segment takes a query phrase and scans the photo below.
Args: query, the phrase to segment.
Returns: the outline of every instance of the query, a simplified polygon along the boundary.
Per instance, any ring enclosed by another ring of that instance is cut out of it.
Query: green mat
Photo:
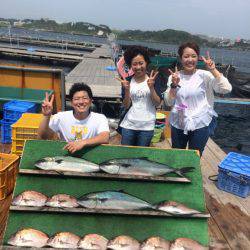
[[[172,200],[181,202],[193,208],[204,212],[205,208],[199,157],[195,151],[179,150],[168,150],[153,148],[139,148],[133,147],[111,146],[107,145],[90,148],[80,151],[74,155],[98,163],[112,158],[133,157],[139,157],[146,156],[150,159],[178,168],[192,166],[196,168],[193,172],[187,174],[187,177],[192,179],[192,183],[165,183],[122,180],[112,180],[108,179],[94,178],[55,176],[40,176],[19,174],[17,181],[14,196],[25,190],[35,190],[43,193],[49,196],[59,193],[66,193],[74,196],[78,198],[84,194],[89,192],[109,190],[123,190],[128,193],[153,203],[157,203],[164,200]],[[5,245],[9,236],[18,230],[25,227],[32,227],[51,235],[57,232],[64,231],[69,231],[80,236],[90,233],[98,233],[103,235],[109,239],[122,234],[129,235],[141,241],[150,236],[157,235],[170,240],[180,237],[188,237],[198,241],[204,245],[208,244],[207,218],[181,218],[116,215],[84,214],[62,213],[58,214],[54,213],[10,211],[10,214],[4,240]],[[26,142],[22,159],[20,165],[20,169],[34,169],[34,162],[42,157],[60,155],[67,155],[67,151],[61,150],[66,143],[55,141],[36,141],[32,140]]]

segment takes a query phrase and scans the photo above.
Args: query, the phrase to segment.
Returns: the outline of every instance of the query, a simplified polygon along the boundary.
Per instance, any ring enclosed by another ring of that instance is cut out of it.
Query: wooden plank
[[[177,177],[157,176],[145,176],[125,175],[110,174],[104,173],[83,173],[66,171],[62,173],[63,172],[53,171],[42,170],[24,169],[20,169],[18,174],[22,174],[43,175],[51,175],[80,177],[101,178],[115,179],[126,180],[144,181],[171,182],[177,182],[188,183],[192,182],[187,178],[181,177]]]
[[[205,214],[181,215],[175,215],[169,214],[165,212],[150,210],[135,210],[107,209],[92,209],[80,207],[74,208],[66,208],[44,207],[35,207],[15,206],[11,206],[10,209],[12,211],[22,211],[29,212],[27,211],[38,212],[47,212],[64,213],[68,213],[99,214],[114,214],[125,215],[146,216],[168,217],[194,218],[209,218],[210,216],[209,214]]]
[[[121,87],[119,82],[114,78],[118,75],[116,71],[110,71],[105,69],[110,66],[115,67],[113,60],[107,55],[111,54],[107,45],[104,46],[95,50],[95,51],[88,55],[85,55],[83,60],[66,76],[66,84],[65,82],[66,90],[66,94],[68,94],[71,87],[74,83],[79,82],[83,82],[89,85],[93,92],[94,97],[119,98],[121,98]]]
[[[216,145],[212,151],[211,147],[206,150],[203,155],[202,160],[204,159],[207,163],[208,164],[208,168],[201,168],[205,171],[202,176],[206,176],[207,180],[210,176],[219,174],[218,173],[218,166],[221,161],[224,157],[226,153],[221,154],[222,159],[220,159],[216,157],[213,156],[219,153],[217,144],[214,145]],[[217,188],[212,191],[213,192],[219,193],[219,196],[223,196],[222,202],[228,203],[228,202],[238,206],[243,211],[248,215],[250,215],[250,201],[249,199],[245,199],[223,191],[217,189]],[[210,144],[213,145],[214,141]],[[209,171],[209,174],[206,172]]]
[[[208,219],[208,227],[209,231],[210,239],[209,249],[212,250],[222,250],[231,249],[231,248],[226,240],[223,235],[215,221],[212,216]]]
[[[83,56],[69,55],[57,53],[43,52],[32,51],[32,52],[25,50],[27,51],[24,51],[20,49],[2,48],[0,48],[0,52],[5,53],[9,53],[23,55],[30,55],[43,57],[50,58],[67,59],[79,61],[82,60]]]
[[[213,219],[216,223],[220,231],[232,249],[247,249],[246,247],[250,245],[250,219],[249,214],[250,210],[249,201],[242,203],[243,198],[241,198],[217,189],[216,185],[211,181],[207,178],[211,175],[217,174],[217,166],[218,158],[212,156],[217,152],[212,153],[211,148],[205,152],[204,150],[204,157],[202,157],[202,168],[203,180],[206,197],[206,202],[207,208]],[[217,146],[213,149],[217,150]]]

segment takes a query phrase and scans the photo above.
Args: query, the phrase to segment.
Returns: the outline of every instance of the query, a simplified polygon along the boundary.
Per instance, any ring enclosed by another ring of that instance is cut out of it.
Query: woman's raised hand
[[[130,82],[125,79],[117,77],[116,76],[116,80],[120,81],[120,82],[122,86],[125,90],[129,90],[130,88]]]
[[[153,88],[155,83],[156,76],[157,76],[159,72],[157,71],[152,70],[148,79],[147,82],[149,89]]]
[[[179,82],[180,82],[180,78],[179,73],[177,66],[175,66],[175,71],[173,72],[170,68],[169,71],[172,76],[172,84],[175,84],[173,85],[178,86]]]
[[[208,70],[213,70],[217,67],[215,67],[215,63],[210,57],[209,51],[207,51],[206,54],[207,54],[207,58],[203,57],[203,56],[201,57],[204,62],[205,63]]]
[[[49,95],[46,91],[45,95],[45,99],[42,104],[42,114],[45,116],[50,116],[52,114],[53,110],[54,94],[52,94],[50,100],[49,99]]]

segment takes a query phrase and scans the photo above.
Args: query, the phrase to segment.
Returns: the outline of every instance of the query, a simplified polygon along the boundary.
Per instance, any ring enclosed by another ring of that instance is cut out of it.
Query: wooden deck
[[[207,209],[211,216],[208,221],[210,240],[210,249],[227,249],[238,250],[242,249],[246,250],[250,249],[250,197],[246,198],[241,198],[232,194],[219,190],[216,186],[215,182],[209,180],[209,176],[218,175],[218,165],[226,155],[225,153],[213,140],[209,139],[201,160],[201,168],[203,179],[204,192]],[[155,145],[162,148],[171,148],[170,140],[163,141]]]
[[[218,173],[218,164],[226,155],[210,138],[201,159],[201,167],[203,179],[204,192],[207,210],[211,216],[208,221],[208,225],[210,238],[210,249],[217,249],[248,250],[250,245],[250,197],[244,199],[217,189],[214,182],[209,180],[208,177]],[[4,229],[11,200],[11,194],[6,199],[0,202],[0,239],[3,237]],[[169,139],[163,141],[154,145],[154,146],[167,149],[171,148]],[[120,137],[116,136],[111,139],[110,143],[116,145],[120,144]],[[10,149],[10,144],[5,145],[1,145],[1,152],[8,152]]]
[[[0,47],[0,53],[14,55],[18,56],[35,57],[39,57],[40,59],[47,58],[61,60],[79,61],[80,62],[83,58],[83,56],[82,55],[70,54],[55,52],[51,51],[41,51],[33,50],[35,51],[30,51],[23,49],[18,48]]]
[[[105,98],[121,98],[121,90],[120,83],[114,78],[118,75],[116,71],[110,71],[105,68],[109,67],[113,67],[115,66],[113,61],[110,57],[109,49],[106,44],[89,54],[83,57],[83,59],[66,77],[65,86],[67,95],[71,86],[75,83],[79,82],[83,82],[89,85],[93,92],[94,97]]]

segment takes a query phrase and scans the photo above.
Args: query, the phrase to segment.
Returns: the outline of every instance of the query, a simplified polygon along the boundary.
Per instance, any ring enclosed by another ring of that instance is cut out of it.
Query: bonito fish
[[[107,248],[108,240],[104,237],[100,235],[96,234],[89,234],[87,235],[86,235],[80,240],[78,244],[78,248],[81,248],[87,250],[106,250]]]
[[[72,233],[68,232],[61,232],[52,237],[48,240],[47,245],[56,248],[64,248],[68,249],[73,248],[77,248],[78,246],[78,242],[79,242],[81,238],[78,236]]]
[[[23,229],[17,232],[13,235],[11,237],[7,242],[9,245],[21,247],[35,247],[40,248],[45,246],[46,245],[49,238],[46,234],[42,232],[35,229],[29,228],[25,229]]]
[[[178,169],[169,167],[168,165],[163,164],[155,162],[150,160],[145,157],[141,158],[128,158],[114,159],[107,161],[101,163],[99,168],[105,172],[112,174],[129,175],[150,176],[159,176],[171,173],[175,173],[180,176],[183,176],[184,173],[192,171],[195,168],[191,167],[187,167]]]
[[[73,172],[86,173],[96,172],[100,170],[98,165],[96,164],[83,159],[69,156],[56,156],[54,157],[46,157],[37,161],[35,164],[36,167],[45,170],[53,170],[59,172],[69,171]]]
[[[140,250],[140,243],[136,240],[129,236],[123,235],[119,236],[117,236],[117,237],[110,241],[109,242],[107,246],[108,249],[119,250]]]
[[[17,206],[28,206],[43,207],[45,204],[48,198],[48,197],[41,193],[36,191],[28,190],[26,191],[25,191],[15,197],[12,202],[12,205]]]
[[[84,207],[88,208],[105,209],[114,209],[129,210],[148,209],[146,208],[153,209],[153,206],[147,202],[136,197],[125,193],[124,192],[112,191],[104,191],[102,192],[95,192],[87,194],[78,199],[78,204],[79,204]]]
[[[48,199],[45,205],[48,206],[52,207],[65,208],[74,208],[79,206],[77,202],[76,198],[73,197],[69,195],[65,194],[57,194]]]
[[[165,201],[156,205],[156,209],[162,211],[166,212],[172,215],[181,215],[179,216],[189,215],[191,216],[197,214],[203,214],[203,213],[194,209],[186,207],[185,205],[174,201]]]
[[[165,238],[158,237],[154,236],[156,237],[151,237],[145,240],[141,245],[141,250],[169,250],[170,248],[170,242],[164,239]]]
[[[208,248],[203,246],[199,243],[196,241],[189,238],[177,238],[171,245],[170,250],[208,250]]]

